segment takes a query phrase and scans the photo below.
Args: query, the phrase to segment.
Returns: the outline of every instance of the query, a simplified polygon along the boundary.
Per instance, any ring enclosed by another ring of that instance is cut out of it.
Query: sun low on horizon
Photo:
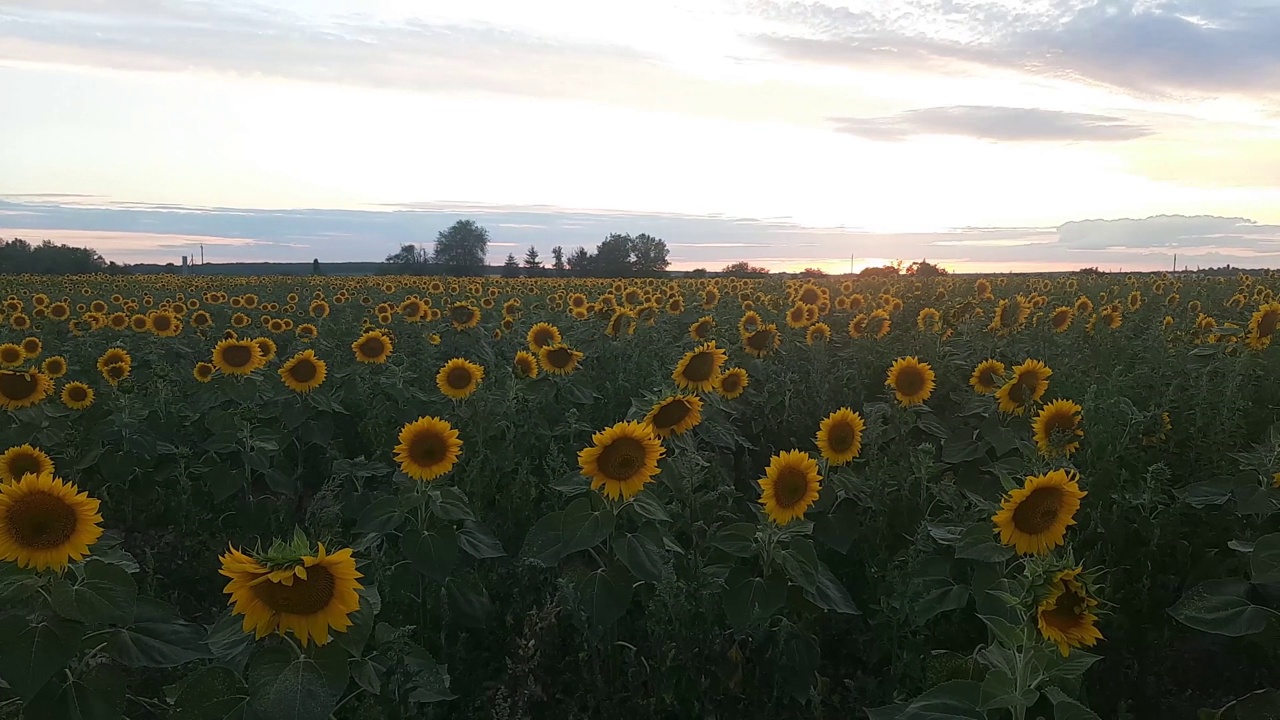
[[[672,269],[717,268],[743,260],[781,272],[813,267],[841,273],[891,261],[926,259],[957,271],[1067,270],[1087,266],[1139,270],[1208,266],[1280,267],[1280,42],[1280,3],[1272,0],[993,0],[600,2],[252,0],[228,3],[133,0],[11,0],[0,5],[0,92],[22,110],[1,115],[0,236],[84,244],[120,262],[175,262],[200,246],[213,261],[376,261],[406,242],[426,243],[459,217],[474,218],[491,232],[490,263],[529,247],[592,247],[611,232],[654,234],[670,244]]]

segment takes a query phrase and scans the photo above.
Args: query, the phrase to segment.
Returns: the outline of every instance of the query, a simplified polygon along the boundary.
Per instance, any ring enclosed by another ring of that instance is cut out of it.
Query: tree
[[[564,251],[562,246],[556,246],[551,250],[554,262],[553,263],[553,268],[558,274],[564,272],[566,268],[564,257]]]
[[[582,276],[588,274],[592,269],[593,259],[589,252],[583,247],[579,246],[570,255],[566,261],[567,268],[576,275]]]
[[[312,276],[322,276],[323,272],[321,268],[320,262],[317,258],[313,258],[311,273]]]
[[[862,269],[859,273],[860,276],[869,277],[887,277],[899,275],[900,267],[893,265],[886,265],[878,267],[869,267]]]
[[[822,277],[827,275],[826,271],[819,268],[808,267],[803,270],[801,274],[808,277]]]
[[[25,240],[17,239],[6,242],[0,238],[0,273],[21,273],[62,275],[67,274],[84,274],[100,272],[108,268],[108,264],[97,251],[87,248],[56,244],[47,239],[34,246]]]
[[[542,269],[543,263],[539,258],[539,254],[535,246],[531,245],[526,252],[523,260],[523,264],[525,268],[532,271],[533,270]]]
[[[398,251],[389,255],[385,258],[384,262],[393,264],[408,265],[424,265],[429,263],[431,259],[429,251],[424,247],[420,247],[414,244],[402,244]]]
[[[440,231],[435,241],[434,260],[446,274],[457,276],[474,276],[482,273],[486,264],[487,251],[490,238],[487,229],[468,218],[456,222],[446,230]]]
[[[509,278],[520,277],[520,266],[516,258],[513,253],[509,253],[502,267],[501,271],[502,277]]]
[[[905,272],[907,275],[919,277],[932,277],[949,274],[946,269],[922,259],[921,261],[916,261],[907,266]]]
[[[591,263],[591,272],[598,277],[624,277],[632,274],[632,264],[633,240],[630,235],[612,233],[598,245]]]
[[[749,262],[744,260],[729,264],[722,269],[722,273],[737,275],[756,275],[767,274],[769,270],[763,267],[751,265]]]
[[[645,233],[640,233],[631,240],[631,248],[633,255],[632,268],[635,273],[641,275],[655,275],[664,271],[669,267],[668,249],[664,240],[649,235]]]

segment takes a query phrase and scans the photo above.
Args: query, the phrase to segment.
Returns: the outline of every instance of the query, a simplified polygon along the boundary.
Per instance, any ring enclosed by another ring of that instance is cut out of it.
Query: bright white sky
[[[887,232],[935,232],[964,227],[1055,227],[1067,221],[1175,214],[1235,217],[1280,224],[1280,98],[1261,78],[1280,65],[1280,53],[1255,40],[1241,13],[1262,13],[1251,25],[1280,28],[1275,2],[1203,0],[1211,21],[1180,20],[1163,2],[1135,1],[1120,19],[1089,16],[1089,0],[961,0],[962,13],[942,14],[938,0],[822,3],[775,0],[458,0],[283,0],[211,3],[152,0],[0,0],[0,138],[0,195],[77,193],[118,201],[240,208],[358,208],[384,204],[458,202],[596,210],[787,219],[803,225]],[[1181,67],[1155,51],[1150,63],[1122,41],[1159,31],[1187,46]],[[1051,42],[1063,59],[1053,68],[1027,50]],[[1132,76],[1105,60],[1112,53],[1134,52]],[[1096,45],[1109,37],[1088,23],[1114,29],[1115,47]],[[1213,63],[1236,79],[1215,85]],[[1240,78],[1236,61],[1256,70],[1259,79]],[[1218,36],[1184,35],[1206,23]],[[1235,43],[1240,57],[1224,57],[1223,42]]]

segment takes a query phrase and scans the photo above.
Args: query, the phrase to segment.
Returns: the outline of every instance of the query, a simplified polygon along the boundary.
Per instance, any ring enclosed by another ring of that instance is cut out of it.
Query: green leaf
[[[787,668],[784,681],[793,698],[802,700],[808,697],[812,688],[818,680],[818,672],[820,652],[816,638],[805,633],[790,622],[784,622],[780,629],[780,637],[782,664]]]
[[[636,533],[627,533],[619,542],[615,542],[614,549],[619,560],[638,578],[645,581],[656,582],[663,576],[664,557],[662,552],[653,541],[643,535]]]
[[[595,546],[612,532],[614,524],[614,516],[599,497],[593,494],[577,498],[565,510],[554,512],[541,519],[530,529],[521,554],[545,566],[552,566],[568,554]]]
[[[472,579],[450,578],[445,581],[446,596],[452,619],[456,619],[463,625],[469,627],[484,627],[493,609],[484,587]]]
[[[401,545],[405,556],[415,568],[431,579],[441,582],[449,576],[458,561],[458,544],[457,535],[452,526],[445,524],[424,532],[416,528],[407,528],[401,538]]]
[[[563,382],[558,387],[559,395],[572,404],[587,405],[592,403],[596,397],[595,393],[585,386],[574,382]]]
[[[861,614],[848,592],[825,563],[818,561],[816,571],[816,583],[813,591],[805,590],[804,596],[815,605],[826,610],[846,614],[856,615]]]
[[[862,513],[854,502],[840,502],[830,511],[818,517],[814,525],[813,534],[814,538],[842,554],[846,553],[856,537],[857,531],[862,523]]]
[[[578,589],[581,606],[592,628],[598,630],[613,624],[624,615],[630,603],[633,592],[633,586],[630,578],[615,569],[611,571],[602,568],[593,572],[580,582]]]
[[[453,699],[457,696],[449,690],[450,680],[446,665],[439,664],[427,651],[419,647],[414,647],[406,657],[406,664],[412,674],[413,680],[410,685],[411,691],[408,697],[412,703],[430,703]]]
[[[803,538],[798,538],[790,542],[786,548],[779,550],[777,555],[786,574],[794,583],[809,592],[814,592],[818,581],[817,572],[818,559],[812,542]]]
[[[334,642],[347,651],[349,655],[356,657],[361,656],[374,628],[376,616],[381,608],[381,596],[376,587],[371,585],[363,588],[357,592],[359,597],[359,608],[347,618],[353,623],[345,632],[334,632],[331,636]]]
[[[757,551],[757,525],[750,523],[743,522],[726,525],[720,528],[709,538],[709,544],[734,556],[745,557],[752,555]]]
[[[87,671],[83,676],[49,683],[23,708],[23,717],[29,720],[117,720],[122,717],[126,698],[126,680],[117,668],[108,664],[98,664]]]
[[[461,491],[451,486],[440,486],[431,488],[428,492],[431,512],[437,517],[448,520],[468,520],[472,521],[476,519],[471,509],[466,495]]]
[[[218,662],[238,675],[246,665],[254,647],[254,635],[243,630],[243,618],[228,612],[221,617],[209,630],[204,642]]]
[[[988,627],[991,631],[993,636],[1004,646],[1011,649],[1019,649],[1026,643],[1026,634],[1023,628],[1017,626],[1000,617],[980,614],[978,616]]]
[[[941,684],[923,693],[910,703],[898,717],[898,720],[985,720],[985,715],[978,707],[981,695],[981,686],[977,681],[953,680]]]
[[[276,645],[257,652],[248,670],[249,692],[249,707],[255,714],[273,720],[327,720],[347,683],[349,671],[345,655],[340,652],[327,652],[323,649],[303,657],[297,657],[294,651],[282,645]]]
[[[14,615],[0,617],[0,676],[18,696],[28,699],[34,697],[53,675],[64,668],[78,652],[81,629],[78,624],[56,618],[52,618],[36,624],[29,624],[25,617]]]
[[[1182,489],[1182,493],[1187,502],[1197,508],[1202,508],[1211,505],[1221,505],[1232,499],[1236,489],[1252,483],[1248,480],[1237,476],[1232,477],[1223,477],[1191,484]]]
[[[951,584],[944,587],[937,588],[918,598],[911,606],[912,614],[917,625],[922,625],[941,613],[964,607],[968,602],[970,594],[969,590],[966,586]]]
[[[983,562],[997,562],[1013,557],[1014,550],[997,542],[992,530],[991,522],[978,522],[965,529],[956,545],[955,558],[976,560]]]
[[[40,578],[34,571],[23,569],[12,563],[2,563],[0,567],[0,605],[11,606],[36,592],[40,584]]]
[[[590,480],[577,470],[568,473],[557,480],[551,483],[551,487],[556,490],[570,496],[578,495],[586,492],[590,490]]]
[[[232,670],[221,666],[210,666],[196,672],[182,682],[174,702],[173,720],[239,720],[243,718],[248,697],[248,688]]]
[[[742,567],[735,567],[725,579],[725,586],[722,592],[722,600],[726,615],[731,624],[738,628],[747,628],[770,616],[785,603],[788,583],[781,574],[774,573],[763,579],[755,576],[747,569]]]
[[[898,703],[892,705],[877,707],[879,708],[864,708],[869,720],[900,720],[903,714],[908,707],[908,703]]]
[[[1254,604],[1245,598],[1250,584],[1242,579],[1224,579],[1205,582],[1187,592],[1169,611],[1175,619],[1198,630],[1233,637],[1238,637],[1258,633],[1265,629],[1271,612],[1265,608]]]
[[[1102,657],[1077,649],[1071,649],[1069,655],[1063,659],[1055,650],[1052,655],[1056,662],[1050,663],[1045,674],[1046,677],[1068,680],[1075,680],[1079,678],[1095,663]]]
[[[360,533],[384,534],[395,530],[405,518],[400,497],[388,495],[373,500],[361,513],[356,523],[355,530]]]
[[[502,557],[506,554],[499,540],[495,537],[482,525],[473,521],[467,521],[458,533],[458,541],[459,547],[473,557],[479,559]]]
[[[210,658],[212,654],[202,641],[207,634],[201,626],[184,622],[137,622],[125,628],[113,628],[108,631],[105,650],[110,656],[128,667],[174,667],[197,659]]]
[[[1280,583],[1280,533],[1273,533],[1259,538],[1255,542],[1250,560],[1251,581],[1256,584],[1265,584]]]
[[[984,710],[999,709],[1021,707],[1026,708],[1033,704],[1039,696],[1039,692],[1031,688],[1025,688],[1019,693],[1013,678],[1004,669],[994,668],[989,670],[982,682],[981,687],[979,709]]]
[[[137,587],[133,579],[124,568],[91,557],[82,566],[83,578],[74,586],[64,578],[53,584],[51,595],[52,606],[59,615],[70,619],[92,624],[126,624],[132,619],[137,598]]]
[[[381,683],[380,672],[383,668],[367,658],[353,658],[350,663],[352,677],[362,689],[374,695],[379,695],[381,691]]]
[[[1099,716],[1083,705],[1066,695],[1061,689],[1048,685],[1044,690],[1044,694],[1052,701],[1055,720],[1100,720]]]
[[[632,508],[643,517],[662,523],[670,522],[671,518],[660,500],[651,492],[641,492],[635,496],[628,502],[628,506]]]

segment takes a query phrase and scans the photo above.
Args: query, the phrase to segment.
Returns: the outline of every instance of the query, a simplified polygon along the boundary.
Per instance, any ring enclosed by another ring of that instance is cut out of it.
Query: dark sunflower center
[[[795,322],[799,322],[804,320],[806,314],[803,306],[797,306],[792,308],[791,313],[791,319]]]
[[[547,352],[547,359],[551,366],[558,369],[563,369],[568,367],[572,361],[573,356],[570,350],[566,348],[557,348]]]
[[[64,317],[68,314],[68,310],[64,306],[60,305],[55,305],[51,307],[50,312],[51,316],[56,318],[60,318]]]
[[[20,401],[25,400],[35,395],[40,386],[34,377],[26,373],[19,373],[8,371],[0,372],[0,396],[11,401]]]
[[[736,374],[733,374],[724,376],[721,385],[723,392],[731,394],[737,392],[741,387],[740,377]]]
[[[856,435],[853,427],[847,421],[840,421],[832,425],[828,431],[828,443],[832,450],[838,452],[846,452],[852,447]]]
[[[252,587],[257,598],[275,612],[299,615],[310,615],[324,610],[333,599],[335,592],[335,579],[328,569],[320,564],[307,568],[307,579],[294,577],[291,586],[266,580]]]
[[[22,348],[23,352],[29,355],[33,355],[39,352],[41,348],[39,342],[24,341]]]
[[[446,374],[446,383],[451,389],[460,390],[467,388],[472,383],[472,374],[469,368],[465,367],[455,367]]]
[[[686,381],[698,383],[709,381],[712,377],[715,367],[715,355],[710,352],[699,352],[692,356],[687,363],[682,374]]]
[[[201,377],[209,377],[212,373],[212,367],[204,365],[197,366],[197,374]]]
[[[0,349],[0,362],[7,364],[17,364],[22,358],[22,350],[14,345]]]
[[[900,369],[895,378],[895,389],[904,396],[913,397],[922,392],[925,386],[925,377],[923,372],[919,368],[908,366]]]
[[[1042,487],[1034,490],[1023,499],[1014,510],[1012,517],[1014,527],[1027,535],[1039,535],[1050,529],[1058,518],[1063,495],[1061,489],[1056,487]]]
[[[654,426],[663,429],[668,429],[676,426],[688,417],[691,411],[691,407],[682,399],[677,399],[664,404],[654,416]]]
[[[527,358],[522,356],[516,359],[516,365],[521,374],[526,375],[532,374],[533,368],[532,362]]]
[[[13,477],[20,479],[27,473],[35,474],[39,472],[41,464],[37,456],[30,454],[21,454],[10,458],[8,465],[8,473]]]
[[[146,319],[142,317],[136,317],[132,319],[132,326],[136,329],[141,330],[146,328]]]
[[[1074,414],[1068,411],[1060,411],[1055,411],[1046,418],[1045,423],[1045,427],[1046,433],[1052,437],[1056,434],[1060,436],[1066,436],[1075,430],[1076,423]]]
[[[246,345],[232,345],[224,349],[222,356],[225,363],[230,366],[236,368],[247,367],[252,361],[253,357],[253,353],[250,346]]]
[[[376,358],[381,356],[385,350],[385,345],[381,339],[377,337],[370,337],[363,341],[359,346],[359,351],[362,356],[368,358]]]
[[[704,339],[710,332],[710,327],[709,323],[700,323],[695,326],[695,330],[694,333],[698,339]]]
[[[984,387],[991,387],[995,385],[997,381],[995,375],[994,368],[989,368],[982,370],[979,376],[979,382]]]
[[[445,440],[441,435],[433,431],[429,432],[423,431],[412,438],[409,444],[408,451],[409,456],[416,464],[429,467],[440,462],[447,456],[447,446]]]
[[[1278,324],[1280,324],[1280,313],[1270,312],[1265,312],[1258,322],[1258,334],[1262,337],[1268,337],[1275,333]]]
[[[455,323],[464,325],[470,322],[475,312],[470,307],[455,307],[450,310],[450,318]]]
[[[77,514],[63,499],[46,492],[36,492],[18,497],[9,508],[6,520],[10,535],[19,547],[31,549],[44,550],[58,547],[72,537],[77,527]]]
[[[809,305],[816,305],[820,298],[819,292],[811,288],[806,288],[801,294],[799,299],[802,302]]]
[[[1068,631],[1081,625],[1087,607],[1086,600],[1073,591],[1067,588],[1056,600],[1053,608],[1043,614],[1046,624],[1060,631]]]
[[[58,360],[51,360],[47,365],[48,370],[52,373],[58,374],[63,372],[65,368],[62,362]]]
[[[119,380],[124,378],[127,372],[126,366],[122,364],[114,364],[107,367],[107,377],[114,380]]]
[[[86,388],[79,386],[72,386],[68,388],[67,394],[70,401],[77,403],[85,401],[87,398],[87,392]]]
[[[785,509],[793,507],[803,500],[808,490],[808,479],[806,475],[801,469],[793,467],[786,467],[779,472],[774,482],[773,488],[775,500],[778,506]]]
[[[294,363],[290,369],[289,373],[291,378],[297,382],[302,383],[307,383],[315,379],[318,373],[318,368],[311,360],[303,358]]]
[[[634,438],[623,437],[615,440],[601,450],[597,463],[600,470],[609,479],[620,482],[630,479],[645,463],[645,448],[642,442]]]
[[[169,330],[172,326],[171,320],[167,316],[159,315],[152,320],[153,327],[158,331],[164,332]]]
[[[773,334],[771,331],[759,330],[748,336],[747,343],[750,348],[754,350],[761,351],[768,349],[771,345],[773,340]]]

